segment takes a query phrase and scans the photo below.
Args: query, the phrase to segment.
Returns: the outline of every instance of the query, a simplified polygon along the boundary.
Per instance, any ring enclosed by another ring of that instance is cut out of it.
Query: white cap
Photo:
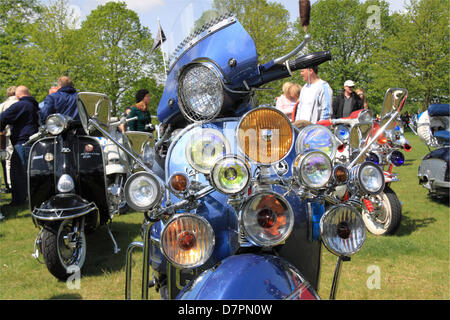
[[[347,80],[346,82],[345,80],[344,86],[350,87],[354,87],[355,85],[355,83],[351,80]]]

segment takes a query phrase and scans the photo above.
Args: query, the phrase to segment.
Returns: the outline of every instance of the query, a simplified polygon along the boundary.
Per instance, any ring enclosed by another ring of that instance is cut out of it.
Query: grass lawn
[[[400,228],[395,235],[386,237],[376,237],[370,234],[361,251],[354,256],[351,261],[343,264],[337,299],[450,299],[450,214],[448,204],[432,201],[427,195],[427,191],[418,184],[417,169],[422,156],[428,152],[424,144],[413,134],[407,131],[407,137],[414,149],[405,155],[407,164],[394,170],[400,174],[401,181],[392,184],[392,188],[397,194],[403,204],[403,216]],[[34,227],[27,206],[15,209],[2,209],[3,214],[8,217],[0,223],[0,299],[91,299],[112,300],[124,298],[125,276],[125,252],[130,242],[140,240],[140,228],[143,218],[142,213],[129,213],[114,218],[113,230],[121,250],[117,255],[113,254],[112,244],[105,228],[101,228],[87,238],[88,253],[85,267],[79,289],[69,289],[66,284],[55,279],[47,270],[45,265],[41,264],[32,257],[34,241],[38,230]],[[324,299],[328,298],[337,257],[323,249],[319,295]],[[133,282],[133,298],[140,298],[140,284],[141,254],[138,249],[134,257]],[[10,202],[10,194],[1,194],[1,205]],[[159,295],[151,291],[151,299],[158,299]],[[378,274],[379,282],[373,281]]]

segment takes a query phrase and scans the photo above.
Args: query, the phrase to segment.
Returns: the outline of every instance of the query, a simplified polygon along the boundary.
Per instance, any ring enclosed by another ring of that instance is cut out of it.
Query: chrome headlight
[[[333,172],[333,168],[332,163],[330,159],[326,154],[321,151],[312,151],[306,152],[297,156],[293,163],[292,171],[295,178],[298,184],[303,184],[311,188],[321,188],[325,186],[329,181],[331,177]]]
[[[234,155],[230,155],[218,160],[214,166],[211,172],[211,183],[216,189],[222,193],[227,194],[236,194],[244,191],[247,187],[250,181],[251,176],[251,172],[248,164],[246,164],[244,160]]]
[[[340,256],[350,256],[359,251],[366,239],[366,228],[361,214],[352,207],[347,205],[339,205],[334,206],[323,215],[320,221],[320,231],[323,242],[327,249],[334,254]]]
[[[335,128],[334,133],[337,138],[343,142],[345,142],[349,141],[350,137],[350,129],[345,125],[341,125],[343,124],[339,125]]]
[[[366,194],[375,195],[380,194],[384,189],[385,184],[385,180],[383,172],[380,167],[371,162],[364,162],[354,167],[350,171],[350,177],[348,185],[350,189],[357,188]]]
[[[215,243],[215,237],[213,229],[207,220],[200,216],[192,214],[180,214],[174,216],[165,226],[161,232],[161,239],[160,243],[161,251],[170,263],[181,268],[195,268],[205,263],[211,256]]]
[[[371,124],[373,121],[373,113],[369,110],[365,109],[367,110],[362,110],[358,116],[358,121],[360,125],[363,124]]]
[[[400,166],[404,164],[405,160],[403,153],[397,150],[393,150],[387,157],[390,163],[391,163],[395,166]]]
[[[60,114],[53,114],[55,115],[50,115],[46,120],[46,128],[47,132],[53,135],[58,135],[64,131],[67,128],[68,120],[67,118]]]
[[[296,145],[296,153],[299,154],[309,150],[319,150],[323,152],[333,159],[336,153],[337,147],[337,143],[335,137],[331,131],[327,127],[320,125],[314,124],[304,127],[300,132],[297,138]]]
[[[222,82],[217,71],[213,67],[208,64],[193,63],[184,68],[181,72],[178,79],[178,93],[180,110],[186,118],[193,122],[213,119],[220,113],[224,100],[224,96]]]
[[[241,225],[249,240],[257,245],[264,247],[268,247],[277,245],[285,241],[290,234],[294,224],[294,215],[290,204],[279,194],[271,192],[263,192],[250,197],[244,205],[241,214]]]
[[[125,184],[125,197],[128,205],[133,209],[137,211],[145,211],[151,209],[157,205],[161,201],[164,194],[164,185],[162,181],[155,175],[151,173],[141,171],[136,173],[129,177]]]
[[[370,152],[369,152],[366,157],[366,161],[372,162],[377,165],[378,165],[382,162],[381,158],[376,154],[378,153]]]
[[[68,193],[72,191],[74,189],[75,185],[73,180],[71,176],[67,174],[63,174],[59,179],[57,184],[57,188],[59,192],[64,193]]]
[[[230,152],[230,143],[220,131],[213,129],[200,129],[192,133],[192,135],[186,146],[185,152],[187,160],[192,167],[198,171],[205,174],[209,174],[216,161]]]
[[[261,107],[252,110],[245,115],[241,120],[238,126],[236,135],[238,139],[238,145],[240,149],[250,161],[265,165],[270,165],[279,162],[288,156],[293,147],[294,141],[294,130],[290,121],[284,113],[274,108]]]

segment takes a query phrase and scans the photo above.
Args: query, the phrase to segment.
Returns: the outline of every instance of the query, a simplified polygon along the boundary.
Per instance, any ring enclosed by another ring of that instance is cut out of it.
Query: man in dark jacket
[[[361,98],[353,91],[355,84],[352,80],[347,80],[344,84],[344,89],[341,94],[336,97],[333,102],[333,119],[347,117],[353,112],[360,109],[364,108],[363,102]]]
[[[69,77],[65,76],[61,76],[58,80],[58,91],[54,93],[47,96],[44,101],[44,105],[41,110],[40,113],[41,122],[44,123],[49,115],[57,113],[63,114],[69,116],[75,120],[79,120],[78,110],[77,105],[77,93],[72,81]]]
[[[16,97],[20,100],[12,105],[6,110],[0,114],[0,131],[4,130],[7,124],[11,126],[11,134],[10,138],[14,149],[11,159],[11,181],[12,201],[9,205],[22,205],[26,203],[27,193],[27,169],[30,146],[24,146],[23,144],[28,141],[29,137],[38,131],[39,112],[38,103],[30,94],[28,88],[24,86],[18,86],[16,90]]]

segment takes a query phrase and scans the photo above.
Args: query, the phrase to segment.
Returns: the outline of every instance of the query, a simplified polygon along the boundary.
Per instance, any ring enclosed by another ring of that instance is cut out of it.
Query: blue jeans
[[[31,147],[27,146],[24,147],[22,144],[16,144],[11,158],[11,184],[12,202],[16,204],[23,204],[26,202],[28,190],[27,185],[27,174],[28,160]]]

